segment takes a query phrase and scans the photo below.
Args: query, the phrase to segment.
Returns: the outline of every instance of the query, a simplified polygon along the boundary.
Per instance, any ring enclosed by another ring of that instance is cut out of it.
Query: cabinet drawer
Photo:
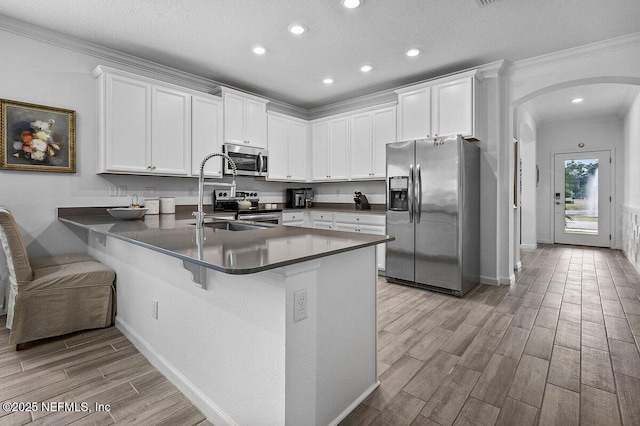
[[[333,222],[334,217],[334,213],[328,212],[311,212],[311,217],[312,221],[316,222],[320,221]]]
[[[355,224],[361,224],[372,225],[385,226],[386,222],[385,215],[380,214],[352,213],[335,213],[335,219],[336,223]]]
[[[286,224],[288,222],[299,221],[303,221],[304,219],[304,212],[282,212],[282,222]]]

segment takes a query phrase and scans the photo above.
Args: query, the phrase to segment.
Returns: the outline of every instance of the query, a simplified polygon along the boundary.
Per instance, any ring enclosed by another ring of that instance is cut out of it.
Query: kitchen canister
[[[149,215],[155,215],[159,214],[160,210],[160,200],[157,198],[148,198],[150,199],[145,199],[145,208],[147,208],[147,210],[146,214]]]
[[[159,200],[159,210],[160,214],[175,214],[175,197],[160,197]]]

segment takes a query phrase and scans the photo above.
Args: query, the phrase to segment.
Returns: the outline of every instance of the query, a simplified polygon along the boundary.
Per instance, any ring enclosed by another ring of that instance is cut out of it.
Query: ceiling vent
[[[475,0],[479,7],[483,7],[488,5],[496,1],[497,0]]]

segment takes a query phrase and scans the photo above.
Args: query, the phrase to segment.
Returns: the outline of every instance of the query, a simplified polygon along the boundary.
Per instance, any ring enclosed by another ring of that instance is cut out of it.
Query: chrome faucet
[[[234,160],[224,153],[214,153],[206,156],[202,161],[200,165],[199,176],[198,201],[198,211],[192,213],[196,218],[196,225],[199,229],[203,226],[205,219],[205,214],[203,210],[204,188],[205,184],[204,177],[204,168],[207,161],[212,158],[217,156],[222,157],[230,163],[233,175],[232,181],[230,184],[224,183],[206,183],[207,186],[222,186],[230,188],[230,196],[235,198],[236,192],[236,184],[235,180],[237,172],[237,168]]]

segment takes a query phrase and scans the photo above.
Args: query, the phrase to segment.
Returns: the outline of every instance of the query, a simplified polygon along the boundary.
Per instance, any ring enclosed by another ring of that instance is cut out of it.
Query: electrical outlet
[[[114,185],[109,185],[109,196],[112,197],[117,197],[118,195],[118,187]]]
[[[307,290],[305,289],[303,290],[299,290],[294,293],[294,323],[307,318],[308,311],[308,303]]]
[[[158,301],[154,299],[152,299],[152,310],[151,315],[152,313],[152,318],[157,319],[158,319]]]
[[[118,196],[121,197],[126,196],[127,194],[127,187],[125,186],[118,186]]]

